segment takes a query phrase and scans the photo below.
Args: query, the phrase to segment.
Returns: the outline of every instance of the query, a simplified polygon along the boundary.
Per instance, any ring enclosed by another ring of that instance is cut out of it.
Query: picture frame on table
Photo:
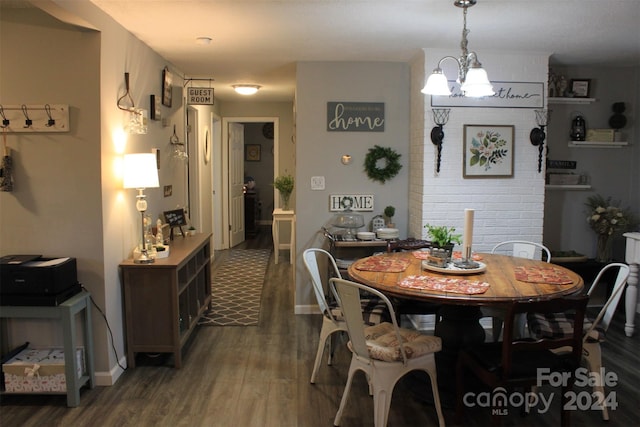
[[[570,89],[573,94],[573,97],[580,98],[589,98],[590,92],[590,79],[571,79],[571,85]]]
[[[168,107],[172,107],[172,84],[173,78],[172,74],[169,69],[165,67],[162,73],[162,105]]]
[[[514,176],[514,125],[464,125],[463,148],[463,178],[508,178]]]
[[[245,147],[245,161],[260,161],[261,159],[261,145],[259,144],[247,144]]]

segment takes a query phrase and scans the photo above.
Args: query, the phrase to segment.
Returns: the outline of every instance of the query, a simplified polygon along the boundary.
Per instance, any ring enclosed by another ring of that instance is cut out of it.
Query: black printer
[[[55,306],[81,291],[81,286],[77,279],[77,268],[76,259],[70,257],[48,258],[37,255],[7,255],[0,258],[0,305],[43,306]]]

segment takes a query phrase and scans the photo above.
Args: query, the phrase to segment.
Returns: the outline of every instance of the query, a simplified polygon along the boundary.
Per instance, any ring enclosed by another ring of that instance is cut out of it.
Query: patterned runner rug
[[[231,249],[228,258],[216,269],[212,273],[212,308],[201,319],[198,324],[208,326],[252,326],[257,325],[259,320],[262,289],[271,252],[271,249]]]

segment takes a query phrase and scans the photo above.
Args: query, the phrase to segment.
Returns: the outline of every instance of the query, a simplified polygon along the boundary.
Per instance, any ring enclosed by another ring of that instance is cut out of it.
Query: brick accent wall
[[[473,251],[487,252],[497,243],[504,240],[519,239],[542,242],[545,192],[544,171],[537,173],[538,149],[529,142],[529,132],[536,126],[534,110],[527,108],[492,108],[458,107],[451,109],[448,123],[444,127],[445,136],[443,146],[440,173],[435,172],[436,147],[431,143],[430,132],[434,125],[429,96],[420,92],[427,78],[441,57],[457,53],[454,48],[450,51],[426,49],[411,62],[411,111],[409,235],[427,239],[424,223],[455,226],[462,234],[465,208],[475,209],[473,241]],[[514,125],[514,177],[508,178],[463,179],[463,162],[462,141],[465,124]],[[479,56],[491,79],[499,81],[544,82],[546,87],[548,68],[548,54],[495,54],[479,52]],[[453,77],[454,71],[444,68],[445,73]]]

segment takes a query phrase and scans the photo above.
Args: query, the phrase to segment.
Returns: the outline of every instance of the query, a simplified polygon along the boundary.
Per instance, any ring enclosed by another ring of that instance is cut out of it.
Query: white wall
[[[2,67],[0,78],[1,104],[69,104],[69,133],[7,133],[6,144],[13,152],[14,191],[0,193],[0,255],[25,253],[49,256],[69,256],[77,258],[78,279],[93,295],[98,305],[105,307],[101,194],[99,81],[100,45],[99,33],[92,31],[80,32],[74,27],[58,22],[45,13],[32,8],[2,10],[0,25],[0,63]],[[12,347],[28,341],[34,346],[62,345],[62,333],[57,323],[46,320],[11,320],[7,346]],[[106,342],[106,330],[96,327],[93,332],[97,342]],[[96,359],[106,367],[106,356]]]
[[[591,79],[590,96],[596,99],[594,103],[586,105],[550,104],[551,118],[548,130],[549,159],[577,161],[576,173],[588,175],[592,189],[584,191],[548,190],[545,208],[544,239],[552,250],[574,250],[593,258],[596,253],[596,235],[586,222],[587,210],[584,204],[587,198],[597,194],[617,200],[625,207],[629,207],[640,217],[640,117],[639,100],[640,84],[638,77],[640,70],[636,68],[586,67],[552,67],[555,73],[569,78]],[[609,128],[608,120],[613,113],[611,107],[614,102],[625,102],[627,125],[621,130],[629,146],[617,149],[585,148],[569,148],[568,143],[572,118],[579,113],[584,116],[588,128]],[[624,260],[625,239],[617,235],[614,241],[613,253],[615,260]]]
[[[322,226],[327,224],[334,214],[329,211],[329,195],[334,194],[373,194],[375,198],[375,212],[363,212],[367,224],[375,214],[381,214],[386,205],[396,206],[394,221],[402,236],[407,236],[408,210],[409,140],[409,66],[402,63],[304,62],[297,65],[296,114],[296,212],[297,220],[296,249],[297,253],[296,278],[296,313],[309,311],[309,306],[315,304],[301,254],[306,248],[324,245],[324,239],[319,232]],[[331,101],[358,102],[385,102],[385,132],[327,132],[327,104]],[[392,148],[400,154],[403,167],[398,175],[384,184],[370,180],[364,171],[363,163],[368,150],[375,145]],[[325,190],[321,191],[309,189],[311,176],[325,176]],[[342,154],[351,154],[353,162],[346,166],[340,162]]]
[[[75,17],[80,17],[98,31],[64,25],[35,8],[2,10],[2,74],[0,80],[3,103],[69,103],[71,113],[71,131],[67,134],[8,135],[8,145],[17,151],[16,192],[2,194],[2,254],[36,253],[77,257],[79,279],[91,293],[97,305],[104,311],[113,335],[113,343],[101,314],[95,309],[93,320],[97,385],[111,385],[121,373],[113,349],[117,352],[120,363],[125,364],[124,323],[118,264],[130,255],[139,238],[140,215],[135,208],[135,190],[122,190],[120,163],[123,153],[148,152],[153,148],[161,149],[160,186],[173,184],[173,196],[164,198],[161,189],[148,189],[149,214],[155,219],[163,211],[186,203],[184,165],[175,164],[169,155],[172,126],[162,127],[161,122],[151,121],[147,135],[127,135],[122,132],[127,114],[116,107],[116,100],[125,93],[124,73],[129,71],[131,95],[137,107],[149,108],[149,94],[160,94],[162,69],[167,65],[180,75],[171,65],[89,2],[59,1],[58,5]],[[14,327],[10,337],[14,344],[28,340],[38,345],[61,345],[62,340],[55,325],[23,325]],[[184,139],[184,116],[181,97],[182,82],[176,79],[172,108],[162,107],[162,113]],[[44,1],[42,6],[53,6]]]
[[[425,223],[453,226],[462,234],[465,208],[475,209],[473,251],[489,251],[499,240],[520,239],[542,242],[542,234],[545,192],[544,185],[544,173],[537,173],[538,150],[529,142],[529,133],[535,125],[535,115],[533,109],[523,108],[491,108],[457,107],[451,109],[448,122],[444,127],[445,137],[443,147],[440,173],[436,177],[434,163],[436,149],[430,139],[430,130],[434,126],[429,97],[420,93],[427,75],[435,68],[439,59],[452,52],[436,49],[427,49],[412,62],[412,98],[411,135],[412,169],[410,181],[411,195],[411,232],[416,234],[422,231],[422,237],[428,238],[423,227]],[[510,125],[515,126],[514,155],[514,177],[508,178],[463,179],[463,159],[462,141],[465,124]],[[492,81],[546,82],[548,55],[538,53],[502,54],[482,52],[481,59]]]

